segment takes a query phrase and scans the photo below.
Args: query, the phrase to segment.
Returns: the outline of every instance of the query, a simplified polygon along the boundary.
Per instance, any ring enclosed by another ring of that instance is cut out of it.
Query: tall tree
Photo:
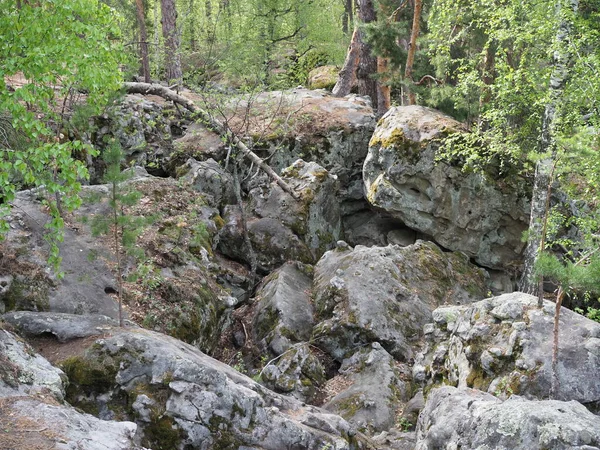
[[[414,4],[413,21],[409,46],[405,68],[404,78],[409,83],[413,83],[413,69],[415,56],[417,45],[417,39],[419,35],[420,29],[421,11],[422,13],[423,0],[414,0]],[[412,105],[416,104],[416,96],[412,86],[406,85],[405,87],[408,104]]]
[[[179,37],[177,27],[177,12],[175,0],[161,0],[161,16],[162,30],[165,46],[165,75],[168,82],[181,86],[182,82],[182,70],[181,66]]]
[[[359,44],[359,58],[357,74],[358,84],[358,91],[360,95],[368,95],[372,101],[373,109],[379,112],[378,107],[378,84],[375,76],[377,73],[377,58],[373,53],[372,48],[363,35],[363,32],[359,30],[358,40]],[[358,0],[358,16],[360,21],[364,24],[368,24],[376,21],[376,13],[373,0]]]
[[[536,277],[533,270],[537,257],[544,248],[545,221],[549,212],[549,197],[557,155],[557,140],[556,133],[558,124],[560,120],[560,106],[564,95],[565,87],[571,72],[572,51],[569,47],[572,33],[572,22],[578,8],[578,0],[558,0],[556,4],[556,10],[558,29],[556,36],[556,47],[553,55],[552,70],[549,85],[549,98],[543,114],[539,151],[541,157],[536,163],[534,183],[531,205],[531,213],[527,246],[525,252],[524,268],[521,280],[520,289],[525,292],[539,295],[541,307],[543,290],[543,277]]]
[[[137,21],[139,29],[139,47],[141,64],[142,74],[146,83],[150,83],[150,68],[148,52],[148,38],[145,20],[145,16],[143,0],[136,0],[136,5]]]

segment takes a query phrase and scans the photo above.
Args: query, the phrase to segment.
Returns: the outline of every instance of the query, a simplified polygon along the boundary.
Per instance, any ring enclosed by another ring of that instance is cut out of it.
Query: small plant
[[[106,235],[111,237],[114,255],[116,260],[116,265],[118,290],[117,290],[119,309],[118,315],[119,319],[119,326],[123,326],[122,302],[123,294],[123,275],[124,259],[128,256],[140,256],[140,249],[136,248],[135,244],[145,222],[144,218],[127,214],[126,208],[137,203],[141,195],[138,191],[132,190],[124,183],[130,178],[130,174],[121,170],[121,163],[123,159],[123,153],[118,141],[112,141],[102,155],[107,167],[103,180],[109,184],[109,202],[110,214],[105,215],[101,214],[95,216],[91,224],[93,236]]]
[[[407,432],[413,429],[413,423],[405,417],[400,417],[397,422],[397,428],[401,430],[403,432]]]

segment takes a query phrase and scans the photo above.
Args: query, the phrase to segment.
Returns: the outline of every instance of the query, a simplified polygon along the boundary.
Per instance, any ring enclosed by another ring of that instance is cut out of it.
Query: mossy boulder
[[[337,81],[340,68],[336,66],[328,65],[326,66],[322,66],[315,68],[309,72],[308,77],[308,85],[309,89],[324,89],[331,90],[335,85]]]
[[[316,265],[313,290],[318,322],[313,331],[313,337],[336,359],[340,361],[350,356],[357,345],[379,342],[387,352],[401,360],[410,360],[414,355],[413,346],[422,335],[422,327],[431,320],[431,311],[443,303],[468,303],[484,298],[486,291],[484,271],[469,263],[463,254],[444,253],[434,243],[419,241],[408,247],[391,246],[383,247],[370,247],[357,246],[353,249],[346,246],[327,252]]]
[[[432,237],[437,243],[450,250],[463,252],[483,266],[491,268],[506,268],[519,263],[524,245],[520,237],[529,224],[529,201],[531,189],[520,177],[508,177],[499,182],[491,176],[464,170],[457,164],[451,164],[438,158],[438,151],[447,135],[466,132],[465,126],[440,112],[421,106],[392,107],[379,122],[370,142],[363,170],[364,187],[370,205],[385,211],[411,228]]]
[[[417,355],[413,372],[415,380],[429,387],[443,383],[463,388],[468,387],[488,392],[503,399],[516,395],[536,399],[549,398],[552,384],[552,333],[555,305],[547,300],[541,309],[537,307],[537,298],[524,293],[513,293],[491,298],[469,305],[440,307],[433,312],[433,324],[427,326],[427,348]],[[562,307],[561,313],[557,370],[558,380],[556,399],[573,400],[592,406],[600,402],[600,384],[596,378],[588,375],[600,371],[600,324]]]

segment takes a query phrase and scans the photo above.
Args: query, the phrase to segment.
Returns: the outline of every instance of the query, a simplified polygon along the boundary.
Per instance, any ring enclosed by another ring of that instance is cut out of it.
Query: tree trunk
[[[410,105],[416,105],[416,96],[412,86],[414,82],[413,77],[413,71],[414,61],[417,45],[416,45],[420,29],[420,21],[422,9],[422,0],[415,0],[411,35],[405,68],[404,78],[409,83],[405,87],[405,91],[409,106]]]
[[[144,11],[143,0],[136,0],[136,6],[137,20],[139,28],[139,37],[140,43],[139,47],[141,64],[142,74],[146,83],[151,83],[150,72],[150,67],[148,55],[148,39],[145,21],[145,16]]]
[[[391,105],[391,90],[388,83],[389,79],[388,70],[389,59],[384,57],[377,57],[377,72],[378,76],[377,83],[377,112],[378,116],[383,116],[389,109]]]
[[[353,0],[343,0],[344,6],[344,12],[342,20],[342,29],[343,33],[347,35],[352,27],[353,29],[354,16],[353,18],[354,13],[353,8],[354,10]]]
[[[182,73],[179,50],[179,38],[176,25],[177,15],[175,0],[161,0],[162,30],[165,43],[165,71],[166,79],[169,84],[173,83],[178,86],[182,86]]]
[[[571,22],[565,15],[565,10],[577,13],[578,0],[558,0],[556,10],[559,26],[556,38],[557,48],[554,53],[553,60],[553,69],[549,85],[550,98],[544,112],[539,150],[540,155],[545,155],[536,163],[536,167],[531,205],[531,211],[528,240],[524,256],[524,266],[519,288],[524,292],[539,296],[541,305],[543,294],[542,290],[543,280],[534,274],[534,266],[544,244],[544,224],[548,215],[550,190],[548,189],[553,177],[553,170],[557,156],[555,130],[558,118],[557,110],[559,107],[566,83],[568,79],[571,56],[568,46],[568,42],[571,32]]]
[[[332,91],[332,94],[337,97],[343,97],[349,94],[356,81],[356,73],[359,61],[360,42],[359,41],[359,32],[357,28],[355,28],[351,40],[343,67],[339,73],[337,82]]]
[[[373,110],[377,111],[378,90],[377,85],[377,81],[374,77],[377,72],[377,59],[372,53],[371,46],[367,44],[361,32],[359,31],[358,41],[359,43],[359,61],[357,73],[358,85],[358,91],[359,95],[367,95],[371,98]],[[376,14],[372,0],[358,0],[358,16],[360,21],[366,24],[376,20]]]

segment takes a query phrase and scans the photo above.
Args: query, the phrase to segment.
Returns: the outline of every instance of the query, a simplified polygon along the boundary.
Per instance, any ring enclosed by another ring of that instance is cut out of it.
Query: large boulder
[[[367,198],[370,204],[387,212],[411,228],[430,236],[443,247],[455,251],[462,251],[481,265],[491,268],[504,268],[519,262],[524,245],[521,239],[523,231],[528,228],[529,210],[529,188],[516,179],[496,182],[479,173],[467,172],[436,158],[442,139],[450,134],[465,132],[462,124],[437,111],[421,106],[392,107],[379,122],[369,145],[369,152],[364,164],[363,176]]]
[[[256,307],[252,323],[252,327],[254,340],[262,343],[278,356],[290,348],[292,344],[309,340],[314,322],[314,310],[310,298],[310,292],[312,285],[312,279],[307,273],[311,269],[299,263],[289,262],[269,275],[259,288],[255,299]]]
[[[362,348],[349,358],[344,360],[339,372],[350,386],[340,392],[324,404],[324,408],[340,415],[361,430],[372,432],[388,430],[396,425],[397,414],[403,403],[408,400],[410,388],[408,383],[402,381],[402,374],[392,356],[383,349],[380,344],[374,342],[371,346]]]
[[[469,303],[483,298],[486,292],[484,271],[470,264],[466,256],[458,253],[444,253],[433,243],[420,241],[408,247],[393,246],[368,248],[359,245],[353,249],[341,244],[337,249],[327,252],[316,265],[313,292],[319,323],[314,327],[313,336],[335,359],[341,361],[352,354],[355,347],[359,345],[378,342],[397,359],[407,360],[413,357],[412,345],[421,335],[423,326],[431,320],[431,311],[439,305],[447,303],[454,304]]]
[[[450,384],[460,387],[472,387],[504,398],[516,394],[531,398],[548,398],[551,392],[552,380],[553,326],[555,305],[547,300],[540,310],[537,306],[537,298],[524,293],[511,293],[488,299],[469,305],[440,307],[433,312],[433,325],[427,326],[428,347],[426,352],[417,357],[413,372],[416,380],[430,384]],[[554,398],[562,400],[576,400],[581,403],[593,405],[600,402],[600,379],[589,375],[600,372],[600,324],[562,307],[560,320],[558,362],[557,366],[558,384]]]
[[[91,255],[101,255],[105,253],[99,242],[86,233],[81,233],[78,225],[67,226],[63,229],[64,241],[58,244],[62,260],[60,270],[63,274],[62,278],[57,277],[48,267],[49,246],[45,238],[47,231],[44,226],[50,219],[44,208],[36,191],[24,191],[17,194],[11,214],[7,219],[10,228],[1,249],[4,260],[4,267],[10,267],[10,274],[0,268],[0,275],[4,275],[5,285],[0,299],[6,311],[19,310],[46,311],[82,314],[99,314],[115,318],[119,315],[117,305],[108,292],[116,292],[116,280],[105,260]]]
[[[532,401],[516,396],[503,402],[489,394],[470,389],[461,389],[448,386],[431,391],[418,421],[416,450],[445,449],[449,450],[459,448],[464,450],[487,449],[501,449],[528,450],[535,449],[564,450],[571,449],[592,450],[600,448],[600,418],[575,401],[565,402],[552,400],[540,401]]]
[[[86,410],[99,412],[103,418],[120,417],[135,419],[140,429],[143,447],[183,449],[244,448],[269,449],[296,448],[319,450],[324,448],[351,449],[355,440],[353,428],[340,417],[272,392],[228,366],[205,355],[195,348],[173,338],[146,330],[121,330],[89,344],[85,351],[64,361],[63,366],[70,383],[67,399]]]
[[[313,263],[340,238],[341,230],[341,213],[335,197],[338,187],[336,178],[316,163],[299,160],[282,172],[282,179],[296,192],[297,198],[293,197],[274,182],[259,185],[251,190],[249,194],[250,199],[246,206],[248,235],[257,258],[258,268],[262,271],[269,272],[289,260],[296,260],[306,263]],[[222,253],[235,259],[251,263],[251,255],[245,246],[241,214],[238,207],[226,207],[224,211],[225,224],[220,234],[219,248]]]
[[[233,181],[233,177],[219,165],[216,161],[211,158],[205,161],[200,162],[191,158],[180,168],[180,172],[185,172],[183,180],[192,185],[194,189],[203,194],[207,201],[210,205],[220,209],[225,205],[236,203],[236,199]]]
[[[308,75],[308,85],[309,89],[325,89],[330,90],[334,87],[337,82],[340,69],[339,67],[331,65],[327,65],[318,67],[317,67],[310,71]]]

